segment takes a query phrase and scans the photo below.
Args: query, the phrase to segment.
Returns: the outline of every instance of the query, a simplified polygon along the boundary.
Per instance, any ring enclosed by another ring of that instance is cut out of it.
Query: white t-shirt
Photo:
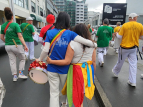
[[[74,55],[71,63],[78,63],[76,62],[81,63],[89,61],[92,61],[92,57],[94,49],[95,48],[90,48],[86,47],[85,50],[84,55],[83,52],[83,45],[77,42],[73,41],[71,41],[70,44],[71,47],[74,51]],[[83,54],[83,56],[81,55]],[[80,57],[82,56],[82,58]],[[81,61],[80,59],[81,58]]]

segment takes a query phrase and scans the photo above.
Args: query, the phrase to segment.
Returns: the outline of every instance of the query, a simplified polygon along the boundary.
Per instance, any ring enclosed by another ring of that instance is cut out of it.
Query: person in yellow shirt
[[[121,40],[119,37],[118,39],[115,35],[114,42],[114,48],[116,53],[118,54],[118,50],[120,46]],[[118,33],[120,31],[121,27],[120,28],[121,22],[117,22],[116,26],[117,25],[118,26],[114,28],[114,32],[116,33],[117,32]]]
[[[114,75],[114,77],[118,77],[118,75],[120,72],[123,64],[126,58],[128,58],[129,66],[129,79],[127,83],[132,86],[135,87],[136,85],[136,81],[137,65],[137,48],[139,45],[139,39],[142,35],[143,37],[143,28],[142,24],[138,23],[137,21],[138,15],[135,13],[131,13],[129,16],[129,22],[128,22],[124,24],[123,25],[119,33],[117,33],[117,37],[120,38],[122,38],[119,50],[118,59],[117,63],[112,70],[112,71]]]

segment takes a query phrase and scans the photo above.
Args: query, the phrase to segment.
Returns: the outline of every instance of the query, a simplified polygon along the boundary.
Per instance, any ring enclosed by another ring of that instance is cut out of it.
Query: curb
[[[97,99],[98,103],[99,103],[99,107],[112,107],[112,106],[109,100],[106,95],[106,94],[102,88],[99,82],[96,77],[95,75],[94,85],[95,83],[95,90],[94,94]]]

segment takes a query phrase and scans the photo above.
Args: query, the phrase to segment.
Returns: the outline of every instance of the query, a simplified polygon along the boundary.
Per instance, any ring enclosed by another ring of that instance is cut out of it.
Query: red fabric
[[[78,65],[73,65],[73,103],[75,107],[81,107],[82,102],[83,104],[84,94],[84,81],[82,71],[80,66]]]
[[[4,30],[5,35],[6,33],[6,31],[11,23],[13,23],[11,22],[13,21],[9,22]]]
[[[55,21],[55,19],[54,15],[50,14],[46,17],[46,21],[49,23],[53,24]]]
[[[54,24],[50,24],[46,26],[41,29],[39,37],[42,37],[43,38],[48,29]],[[54,25],[52,29],[56,28],[55,27]],[[42,44],[45,45],[45,44],[46,43]],[[45,38],[46,40],[46,37]]]
[[[93,27],[92,30],[93,31],[94,31]]]

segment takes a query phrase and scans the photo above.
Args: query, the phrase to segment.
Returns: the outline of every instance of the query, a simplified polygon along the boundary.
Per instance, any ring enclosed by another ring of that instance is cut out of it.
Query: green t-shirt
[[[101,28],[100,26],[97,32],[96,36],[98,36],[97,45],[99,47],[108,47],[109,45],[109,41],[112,36],[112,31],[110,27],[106,26],[102,26]]]
[[[28,23],[22,23],[20,27],[22,31],[23,31],[25,27],[26,27],[26,28],[24,32],[23,33],[23,37],[26,43],[27,42],[33,42],[34,41],[32,35],[33,32],[35,32],[33,26],[34,25],[29,24],[29,26]],[[26,25],[28,25],[27,28]]]
[[[13,22],[13,23],[10,24],[6,32],[6,34],[4,32],[4,30],[9,22],[9,21],[5,22],[1,27],[1,34],[4,34],[5,34],[5,41],[5,45],[15,45],[12,39],[14,39],[17,45],[22,45],[22,44],[19,38],[18,37],[17,33],[21,33],[21,30],[18,24]]]
[[[90,33],[92,33],[92,29],[90,27],[89,29]]]
[[[111,29],[112,35],[114,33],[114,29],[113,28],[109,26],[109,28]],[[112,40],[112,36],[111,37],[110,35],[109,40]]]

